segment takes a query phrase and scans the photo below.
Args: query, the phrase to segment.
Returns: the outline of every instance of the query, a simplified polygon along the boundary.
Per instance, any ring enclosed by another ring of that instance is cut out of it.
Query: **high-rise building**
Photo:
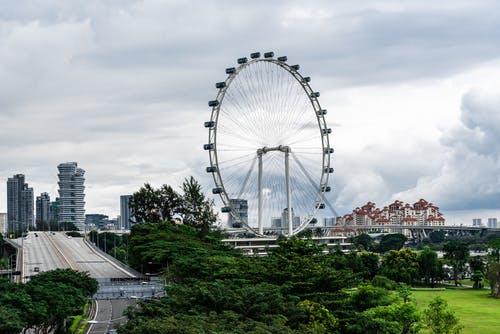
[[[131,196],[132,195],[121,195],[120,198],[120,214],[119,229],[130,229],[132,224],[136,223],[135,222],[132,211],[129,204]]]
[[[284,208],[282,212],[281,223],[281,227],[287,227],[289,226],[288,219],[288,208]],[[299,216],[295,216],[293,208],[291,209],[292,221],[293,227],[296,228],[299,226],[300,226],[300,218]]]
[[[497,228],[497,218],[488,218],[488,228]]]
[[[5,236],[7,233],[7,213],[0,213],[0,233]]]
[[[30,227],[34,226],[34,205],[33,188],[30,188],[26,182],[25,184],[25,176],[22,174],[17,174],[7,180],[7,228],[9,232],[22,231],[26,231]]]
[[[234,198],[230,199],[231,206],[236,214],[239,215],[240,220],[239,221],[235,219],[234,218],[231,214],[229,214],[228,223],[229,228],[238,228],[242,227],[242,222],[246,224],[248,224],[248,201],[245,199]]]
[[[76,162],[67,162],[58,165],[59,190],[58,223],[71,222],[80,230],[84,230],[85,217],[84,184],[85,179],[84,176],[85,172],[83,169],[79,168]]]
[[[49,213],[49,222],[58,222],[58,213],[59,199],[60,198],[56,197],[55,201],[50,202]]]
[[[472,221],[472,226],[482,226],[482,219],[480,218],[473,218]]]
[[[50,215],[50,197],[48,193],[45,192],[40,194],[41,195],[36,197],[36,225],[40,224],[47,223],[51,220],[49,219]]]

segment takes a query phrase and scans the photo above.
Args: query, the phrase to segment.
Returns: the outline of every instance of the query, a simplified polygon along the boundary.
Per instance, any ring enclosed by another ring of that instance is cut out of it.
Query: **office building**
[[[497,228],[497,218],[488,218],[488,228]]]
[[[36,197],[36,222],[37,226],[40,224],[47,223],[51,220],[49,218],[50,216],[50,207],[51,203],[50,201],[50,197],[48,193],[45,192],[40,194],[41,195]]]
[[[85,191],[84,183],[85,179],[84,176],[85,172],[83,169],[79,168],[76,162],[67,162],[58,165],[59,190],[58,223],[72,222],[78,229],[83,231],[85,228],[85,214],[84,189]]]
[[[131,228],[131,227],[135,222],[132,211],[129,205],[131,197],[133,196],[130,195],[121,195],[120,198],[120,217],[118,229],[125,229],[127,230]]]
[[[30,188],[26,182],[25,184],[25,176],[22,174],[17,174],[7,180],[7,230],[10,232],[25,231],[30,227],[34,226],[34,203],[33,188]]]

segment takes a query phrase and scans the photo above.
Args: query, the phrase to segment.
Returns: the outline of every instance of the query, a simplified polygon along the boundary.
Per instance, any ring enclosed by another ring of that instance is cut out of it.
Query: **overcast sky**
[[[204,171],[209,159],[202,146],[208,139],[203,123],[211,117],[207,102],[216,96],[214,82],[225,80],[224,68],[236,65],[236,59],[256,51],[274,51],[301,65],[301,73],[312,77],[311,86],[321,92],[320,103],[329,110],[326,121],[333,129],[334,163],[333,186],[330,201],[341,215],[371,200],[381,207],[396,199],[412,203],[423,198],[439,206],[450,223],[470,223],[471,216],[500,218],[500,6],[497,1],[206,1],[76,1],[0,1],[0,178],[5,183],[0,189],[0,212],[6,212],[6,180],[15,173],[23,173],[36,194],[48,191],[53,199],[57,194],[57,164],[75,160],[86,172],[86,213],[105,213],[115,218],[119,211],[119,195],[133,192],[146,182],[179,186],[185,177],[193,175],[209,190],[213,181]]]

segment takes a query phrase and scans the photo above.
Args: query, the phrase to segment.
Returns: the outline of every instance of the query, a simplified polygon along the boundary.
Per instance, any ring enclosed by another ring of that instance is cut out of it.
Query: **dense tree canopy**
[[[267,250],[269,255],[262,257],[247,257],[237,250],[223,244],[217,231],[200,234],[196,227],[161,222],[138,224],[133,227],[130,237],[130,261],[136,268],[144,265],[144,270],[155,270],[166,275],[169,282],[166,297],[143,303],[141,307],[128,310],[129,322],[120,328],[120,333],[203,333],[411,333],[417,332],[421,317],[410,297],[410,289],[403,289],[408,293],[402,293],[397,284],[385,278],[386,283],[381,283],[378,254],[367,252],[345,254],[339,251],[326,251],[325,246],[315,243],[311,239],[294,237],[278,239],[278,247]],[[417,253],[409,249],[389,252],[386,256],[393,256],[396,267],[391,269],[399,280],[406,282],[419,278],[419,263]],[[387,260],[381,269],[389,267]],[[369,283],[373,277],[377,285]]]
[[[64,321],[68,316],[80,313],[85,302],[85,298],[94,294],[97,290],[97,281],[84,273],[69,269],[58,269],[51,271],[43,272],[31,278],[27,284],[16,284],[0,279],[0,333],[20,333],[22,329],[34,328],[44,333],[60,330]]]

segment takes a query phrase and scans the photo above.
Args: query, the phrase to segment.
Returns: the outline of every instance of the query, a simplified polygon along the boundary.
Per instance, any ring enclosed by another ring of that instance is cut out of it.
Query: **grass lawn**
[[[422,310],[427,307],[431,299],[439,296],[447,301],[450,308],[454,311],[456,316],[460,319],[461,323],[464,327],[462,334],[496,334],[500,333],[500,299],[496,299],[489,296],[489,290],[484,289],[480,290],[466,288],[464,289],[447,289],[443,291],[414,290],[413,295],[416,300],[418,309]],[[427,333],[427,331],[422,331],[422,333]]]

